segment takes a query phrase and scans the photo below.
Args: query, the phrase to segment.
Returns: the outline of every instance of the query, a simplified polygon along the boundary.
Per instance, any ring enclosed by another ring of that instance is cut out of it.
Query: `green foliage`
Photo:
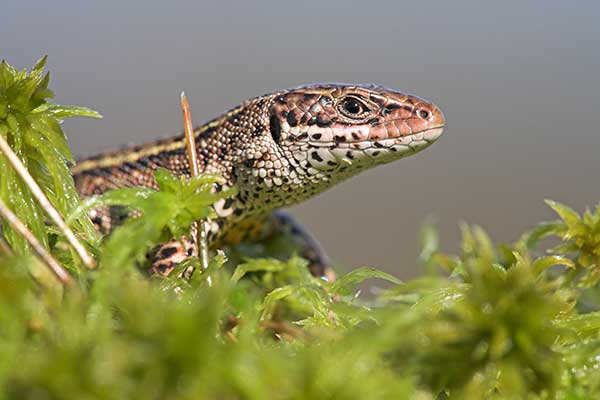
[[[145,262],[146,252],[161,241],[187,234],[194,220],[211,216],[211,203],[232,193],[211,194],[210,187],[220,179],[211,175],[183,180],[162,169],[155,172],[160,191],[138,188],[117,190],[80,203],[67,184],[72,203],[55,203],[72,224],[83,229],[86,211],[97,206],[117,206],[139,216],[129,219],[102,242],[88,243],[101,262],[97,272],[76,268],[77,260],[65,255],[60,245],[48,246],[76,276],[77,288],[64,289],[8,230],[5,234],[17,255],[0,254],[0,398],[13,399],[133,398],[167,399],[584,399],[600,397],[600,297],[598,273],[600,207],[581,215],[561,204],[549,202],[561,220],[540,225],[511,245],[495,245],[482,228],[464,225],[460,255],[440,253],[438,234],[431,223],[421,230],[423,276],[406,282],[372,268],[360,268],[329,282],[311,276],[304,259],[248,258],[229,269],[222,251],[212,256],[207,270],[184,279],[177,275],[188,266],[198,264],[194,257],[165,279],[148,279],[136,266]],[[25,120],[38,112],[57,118],[88,112],[77,108],[61,108],[45,103],[47,79],[41,77],[42,61],[31,73],[14,71],[4,63],[0,70],[0,99],[11,106],[0,107],[0,126],[8,126],[8,114]],[[66,169],[40,169],[40,149],[30,144],[57,133],[41,126],[18,136],[13,128],[2,131],[53,200],[58,196],[57,182],[71,182]],[[22,203],[8,202],[39,236],[49,238],[39,207],[27,196],[30,206],[18,208]],[[63,163],[71,157],[60,131],[61,141],[51,142],[44,151],[61,156],[53,161]],[[386,288],[364,297],[357,286],[370,278],[386,281]],[[20,183],[11,173],[0,176],[4,196]],[[545,254],[539,250],[541,238],[553,237],[560,242]],[[41,171],[58,174],[47,180]]]
[[[68,163],[74,161],[60,124],[64,118],[76,116],[101,117],[95,111],[82,107],[68,107],[50,103],[46,100],[53,97],[53,92],[48,89],[49,73],[43,73],[47,57],[43,57],[29,73],[25,70],[18,71],[4,61],[0,65],[0,134],[5,138],[39,184],[53,204],[65,216],[77,206],[79,200],[69,170]],[[44,223],[44,213],[40,206],[34,201],[29,190],[17,175],[4,156],[0,154],[0,197],[20,218],[43,244],[49,245],[49,233]],[[26,242],[5,225],[4,232],[8,241],[17,252],[24,253],[26,249]],[[90,239],[94,238],[94,230],[88,218],[84,216],[75,221],[74,228]]]
[[[89,198],[68,219],[73,220],[93,208],[100,206],[121,206],[124,213],[140,212],[145,218],[131,218],[107,240],[104,246],[102,261],[106,266],[116,266],[122,270],[144,260],[148,251],[156,245],[188,234],[194,221],[214,215],[210,206],[218,200],[232,195],[235,190],[228,190],[215,194],[208,191],[212,185],[221,181],[220,177],[209,175],[202,175],[190,179],[178,178],[166,169],[159,168],[155,172],[155,178],[160,190],[138,187],[134,187],[115,190],[102,195]],[[129,242],[129,246],[122,245]]]
[[[570,280],[582,286],[595,286],[600,279],[600,204],[597,205],[594,212],[588,209],[581,216],[574,210],[560,203],[549,200],[545,202],[559,215],[561,220],[543,224],[532,231],[529,239],[530,243],[536,243],[539,239],[549,236],[555,236],[561,239],[561,243],[548,251],[555,254],[568,254],[574,256]]]

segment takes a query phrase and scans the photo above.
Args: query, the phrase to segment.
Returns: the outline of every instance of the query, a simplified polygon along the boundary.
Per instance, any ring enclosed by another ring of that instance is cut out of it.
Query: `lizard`
[[[333,280],[335,275],[328,257],[310,233],[281,208],[302,202],[367,169],[412,155],[428,147],[440,137],[445,125],[444,115],[436,105],[419,97],[372,84],[313,84],[276,92],[251,99],[195,129],[196,147],[200,173],[216,173],[224,178],[224,183],[213,185],[216,192],[235,186],[238,192],[234,197],[220,200],[213,205],[216,217],[207,222],[207,241],[211,249],[247,242],[257,242],[284,232],[290,234],[301,250],[301,254],[311,261],[310,268],[314,275]],[[186,154],[185,137],[181,135],[90,157],[77,162],[72,171],[77,191],[84,197],[101,194],[108,190],[136,185],[158,189],[152,172],[162,166],[178,175],[190,176],[190,165]],[[151,272],[167,276],[172,269],[194,252],[190,241],[174,239],[155,253]],[[111,209],[91,210],[90,217],[99,230],[109,232],[121,217]]]

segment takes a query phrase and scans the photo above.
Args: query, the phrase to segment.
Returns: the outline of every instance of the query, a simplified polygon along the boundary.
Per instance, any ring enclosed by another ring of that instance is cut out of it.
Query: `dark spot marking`
[[[379,142],[374,142],[374,146],[380,148],[386,147],[384,145]]]
[[[397,152],[397,148],[393,147],[392,147],[389,149],[393,152]]]
[[[279,118],[274,114],[270,116],[270,129],[271,135],[274,141],[278,144],[281,139],[281,126]]]
[[[207,128],[207,129],[200,133],[198,136],[199,139],[207,139],[212,135],[215,130],[214,128]]]
[[[346,142],[346,140],[347,140],[345,136],[336,135],[334,138],[335,142],[339,143]]]
[[[228,198],[224,201],[223,205],[223,209],[226,210],[230,208],[234,203],[234,199],[230,198]]]
[[[239,127],[240,120],[239,122],[238,115],[236,114],[232,115],[234,116],[229,117],[227,121],[233,125],[237,127],[238,125]]]
[[[380,153],[380,151],[376,151],[372,153],[372,156],[378,156]]]
[[[321,115],[317,116],[317,126],[322,127],[326,127],[330,125],[331,124],[331,120],[327,119]]]
[[[347,151],[346,156],[347,158],[352,160],[353,158],[354,160],[354,157],[351,151]]]
[[[171,271],[170,270],[172,263],[168,262],[170,263],[159,263],[156,268],[160,273],[164,275]]]
[[[290,126],[293,127],[297,126],[298,122],[298,121],[294,113],[289,113],[287,116],[287,121]]]
[[[380,97],[376,96],[372,94],[370,94],[369,97],[370,100],[381,106],[383,103],[383,99]]]
[[[302,140],[306,139],[307,137],[308,139],[308,134],[305,132],[297,136],[297,139]]]
[[[329,161],[326,163],[330,166],[335,166],[338,164],[335,162],[330,160],[331,161]]]
[[[145,169],[149,167],[149,159],[146,157],[144,157],[137,160],[138,165]]]
[[[175,247],[166,247],[162,249],[161,250],[159,256],[162,257],[167,258],[173,255],[178,252],[178,249]]]
[[[285,104],[286,103],[285,100],[284,96],[278,96],[276,100],[277,102],[281,104]]]
[[[193,252],[193,248],[189,248],[186,253],[187,255],[188,256],[192,256]]]
[[[317,123],[317,118],[318,117],[314,116],[310,118],[307,123],[309,127],[310,126],[311,126]]]
[[[319,162],[322,162],[323,160],[321,156],[315,151],[316,152],[312,152],[311,155],[312,158]]]
[[[235,209],[233,213],[235,216],[239,216],[243,213],[243,209],[239,208],[237,209]]]
[[[322,134],[318,133],[314,134],[312,136],[313,139],[318,140],[322,137]]]
[[[374,117],[370,119],[366,122],[372,125],[377,125],[379,123],[379,119],[376,117]]]
[[[259,124],[255,127],[254,136],[260,136],[264,131],[264,126]]]
[[[354,140],[360,140],[360,135],[356,132],[352,132],[352,136]]]
[[[131,162],[125,162],[123,165],[127,168],[131,170],[134,170],[138,168],[139,167],[139,163],[137,161],[135,164]]]

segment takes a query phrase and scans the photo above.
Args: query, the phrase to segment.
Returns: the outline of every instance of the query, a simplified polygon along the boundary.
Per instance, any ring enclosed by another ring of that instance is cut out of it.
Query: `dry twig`
[[[7,256],[11,256],[14,255],[14,254],[11,247],[10,246],[3,237],[0,236],[0,252]]]
[[[181,94],[181,104],[184,122],[184,128],[186,144],[187,154],[190,167],[190,173],[192,177],[198,176],[200,173],[198,166],[197,152],[196,147],[192,120],[187,97],[183,91]],[[203,269],[206,270],[208,267],[208,249],[206,231],[206,225],[204,221],[197,221],[192,229],[193,241],[199,254]],[[210,285],[210,277],[208,282]]]
[[[72,286],[73,281],[69,274],[62,266],[44,247],[38,240],[9,208],[5,204],[1,199],[0,202],[0,214],[16,232],[23,236],[35,252],[65,286]]]

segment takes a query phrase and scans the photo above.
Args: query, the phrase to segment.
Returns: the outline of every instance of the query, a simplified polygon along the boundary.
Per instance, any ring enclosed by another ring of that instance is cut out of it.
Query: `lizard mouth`
[[[436,141],[443,133],[444,125],[438,125],[406,135],[376,139],[367,139],[341,142],[334,140],[330,141],[314,140],[309,136],[306,140],[296,142],[294,147],[300,152],[294,154],[302,155],[302,159],[312,167],[318,170],[331,170],[341,167],[348,166],[373,165],[387,163],[416,153],[428,147]]]
[[[344,145],[367,144],[373,144],[377,143],[376,147],[381,147],[381,145],[390,144],[408,144],[415,141],[421,141],[432,142],[438,139],[444,131],[444,125],[439,125],[416,132],[399,136],[376,139],[369,139],[353,140],[341,142],[333,140],[331,141],[314,141],[308,140],[308,143],[314,146],[327,147],[334,145]]]
[[[370,161],[376,163],[384,163],[416,153],[428,147],[436,141],[443,133],[444,125],[433,127],[407,135],[376,140],[368,140],[349,142],[347,144],[347,150],[342,159],[353,159],[361,159],[366,157],[366,161]],[[331,153],[335,154],[333,149]]]

